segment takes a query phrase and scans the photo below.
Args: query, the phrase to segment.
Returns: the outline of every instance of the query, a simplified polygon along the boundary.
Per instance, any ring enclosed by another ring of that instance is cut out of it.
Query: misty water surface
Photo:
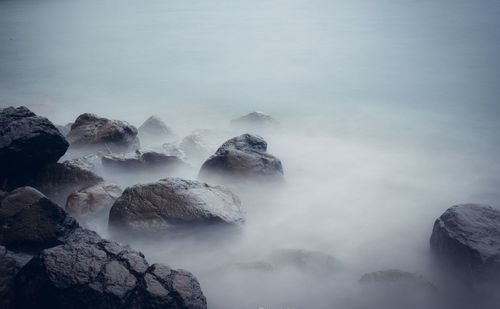
[[[154,239],[127,239],[133,247],[144,252],[150,260],[190,270],[198,277],[211,308],[379,308],[361,297],[367,294],[357,282],[364,272],[395,268],[423,274],[439,286],[427,248],[434,220],[449,206],[470,201],[500,206],[499,120],[500,112],[500,1],[332,0],[221,0],[205,1],[183,0],[115,0],[59,1],[1,0],[0,5],[0,106],[23,105],[61,125],[73,121],[80,113],[91,112],[140,125],[150,114],[158,115],[182,137],[195,129],[214,129],[213,147],[245,131],[229,129],[229,120],[255,110],[267,111],[282,123],[279,129],[260,132],[269,143],[269,152],[282,159],[287,183],[281,188],[248,187],[239,189],[248,222],[239,230]],[[292,268],[263,271],[238,269],[233,264],[268,260],[273,251],[282,248],[316,250],[333,255],[338,263],[338,270],[319,274]],[[440,299],[414,301],[418,308],[442,308]],[[196,178],[199,165],[176,176]],[[113,237],[102,224],[93,227],[105,236]],[[377,301],[398,308],[394,297]],[[144,179],[137,179],[120,185],[131,185]],[[458,302],[467,309],[471,303]]]

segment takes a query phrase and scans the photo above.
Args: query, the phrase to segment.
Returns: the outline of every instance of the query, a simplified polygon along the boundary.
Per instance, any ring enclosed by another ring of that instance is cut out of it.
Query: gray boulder
[[[138,128],[140,138],[145,140],[154,141],[165,141],[166,139],[170,139],[175,137],[173,130],[169,127],[159,118],[155,116],[151,116]]]
[[[500,279],[500,210],[487,205],[473,204],[463,204],[454,206],[446,210],[435,222],[430,240],[430,244],[432,252],[448,265],[467,272],[475,278],[496,279]]]
[[[65,208],[68,213],[78,218],[84,218],[94,216],[109,211],[111,207],[116,200],[122,194],[122,189],[117,185],[104,181],[82,189],[69,195]]]
[[[244,221],[240,200],[230,191],[222,187],[209,185],[201,182],[174,178],[167,178],[156,182],[142,185],[137,185],[127,188],[122,195],[114,204],[111,209],[109,219],[109,226],[113,229],[123,229],[139,231],[147,231],[162,230],[178,226],[184,226],[188,224],[237,224]]]
[[[126,122],[117,120],[112,120],[98,116],[94,114],[85,113],[79,116],[72,125],[70,130],[66,137],[71,144],[71,148],[86,149],[93,151],[105,149],[115,152],[125,152],[139,148],[138,130],[133,126]]]
[[[244,134],[226,141],[216,152],[216,153],[206,160],[202,166],[199,175],[200,179],[211,179],[222,182],[238,180],[252,180],[283,181],[283,171],[281,161],[277,158],[267,152],[267,143],[262,137],[249,134]]]

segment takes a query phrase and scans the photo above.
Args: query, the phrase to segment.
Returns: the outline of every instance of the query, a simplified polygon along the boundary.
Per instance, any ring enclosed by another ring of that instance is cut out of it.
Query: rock
[[[0,110],[0,169],[2,172],[0,178],[0,187],[9,190],[18,186],[22,185],[22,181],[35,169],[37,169],[49,163],[57,162],[60,157],[64,155],[68,147],[68,143],[66,140],[52,123],[44,117],[37,116],[25,107],[9,107]]]
[[[104,168],[109,169],[113,169],[125,172],[136,172],[139,170],[145,170],[147,171],[165,168],[175,168],[183,165],[184,163],[181,159],[175,156],[167,155],[163,153],[151,151],[144,152],[136,151],[137,152],[120,155],[107,155],[102,157],[102,163]]]
[[[106,119],[93,114],[85,113],[78,117],[73,124],[67,138],[71,145],[71,148],[86,148],[92,151],[105,149],[115,152],[125,152],[139,148],[138,131],[135,127],[124,121]]]
[[[122,191],[120,187],[114,184],[106,182],[101,182],[82,189],[77,192],[70,194],[67,200],[65,209],[70,214],[79,218],[83,218],[109,211],[111,207],[116,200],[121,195]]]
[[[231,126],[235,127],[246,128],[270,128],[277,127],[280,123],[267,114],[262,112],[256,111],[231,121]]]
[[[399,270],[391,269],[390,270],[386,270],[368,273],[364,274],[360,279],[360,283],[367,284],[385,284],[406,285],[415,288],[426,290],[430,292],[437,292],[438,290],[436,286],[431,282],[427,280],[422,276],[414,273]]]
[[[115,202],[110,211],[109,224],[112,229],[123,229],[139,231],[148,231],[161,230],[187,224],[207,224],[216,223],[237,224],[244,221],[241,205],[238,197],[223,187],[213,186],[196,181],[186,180],[178,178],[167,178],[159,181],[143,185],[137,185],[127,188],[119,199]]]
[[[338,263],[334,257],[323,252],[310,250],[298,249],[277,249],[272,252],[271,260],[273,265],[277,268],[282,267],[291,267],[319,274],[328,274],[338,269]]]
[[[179,144],[179,148],[183,151],[190,160],[197,161],[201,161],[206,159],[210,154],[210,147],[199,132],[193,132],[187,136],[182,139]]]
[[[15,259],[5,247],[0,246],[0,308],[9,309],[14,308],[13,300],[15,296],[15,277],[20,267]]]
[[[19,251],[31,252],[63,243],[66,237],[75,229],[79,227],[78,223],[64,212],[65,211],[48,199],[41,193],[30,187],[21,187],[8,194],[2,201],[0,205],[0,244],[10,249],[15,249]]]
[[[36,173],[30,181],[28,181],[28,185],[33,186],[59,205],[65,205],[67,199],[70,194],[84,188],[98,183],[104,180],[79,162],[75,160],[71,160],[60,163],[49,164]]]
[[[431,250],[443,261],[450,266],[469,272],[472,276],[478,279],[500,279],[500,210],[487,205],[473,204],[463,204],[454,206],[446,210],[435,222],[430,240]]]
[[[221,182],[239,180],[252,180],[283,181],[283,171],[281,161],[277,158],[267,153],[267,143],[262,137],[248,134],[244,134],[240,136],[235,137],[225,142],[202,166],[199,175],[200,179],[213,179]]]
[[[155,116],[151,116],[139,127],[138,131],[141,139],[150,140],[150,141],[159,140],[163,141],[167,139],[176,137],[173,130],[169,127],[159,118]]]
[[[15,287],[17,291],[16,301],[18,308],[121,308],[126,309],[157,308],[202,309],[207,307],[206,300],[195,277],[188,272],[181,270],[173,270],[166,266],[157,264],[150,266],[142,254],[122,246],[115,242],[104,240],[91,231],[82,230],[83,235],[79,235],[65,244],[44,250],[21,269],[15,280]]]

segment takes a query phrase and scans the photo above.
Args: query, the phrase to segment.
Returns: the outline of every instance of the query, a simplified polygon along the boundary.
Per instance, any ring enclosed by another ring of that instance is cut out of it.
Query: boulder
[[[219,186],[212,186],[201,182],[176,178],[167,178],[156,182],[142,185],[137,185],[127,188],[122,195],[114,204],[111,209],[109,219],[109,226],[114,229],[125,229],[135,231],[147,231],[162,230],[188,224],[211,224],[215,223],[236,224],[244,221],[240,200],[231,191]]]
[[[17,291],[16,304],[18,308],[104,308],[108,309],[115,308],[126,309],[157,308],[202,309],[207,307],[206,300],[196,279],[191,273],[181,270],[173,270],[166,266],[158,264],[149,265],[144,256],[140,253],[124,247],[115,242],[101,239],[96,233],[79,228],[65,244],[43,250],[24,267],[19,272],[15,280],[15,287]]]
[[[271,128],[279,126],[279,122],[267,114],[262,112],[256,111],[257,112],[252,112],[239,118],[235,119],[231,121],[231,126],[235,127],[244,128]]]
[[[75,148],[79,149],[86,148],[92,151],[105,149],[115,152],[125,152],[139,148],[138,131],[135,127],[126,122],[117,120],[112,120],[92,114],[86,113],[81,115],[76,119],[67,135],[67,138],[71,145],[71,148]]]
[[[67,200],[65,209],[70,214],[78,218],[83,218],[107,212],[122,193],[122,189],[117,185],[107,182],[100,182],[96,184],[82,189],[77,192],[70,194]]]
[[[13,309],[14,307],[13,300],[15,296],[15,276],[19,270],[19,266],[16,260],[6,248],[0,245],[0,308],[9,309]]]
[[[183,151],[190,160],[197,161],[201,161],[206,159],[210,154],[210,148],[211,148],[205,140],[200,132],[193,132],[182,139],[179,144],[179,148]]]
[[[142,170],[148,171],[160,169],[165,169],[178,167],[183,165],[184,163],[179,157],[165,154],[160,152],[150,151],[142,152],[137,150],[136,152],[119,155],[106,155],[102,157],[102,164],[105,169],[117,170],[125,172],[136,172]]]
[[[9,193],[2,201],[0,205],[0,244],[10,249],[27,252],[33,252],[59,244],[63,243],[65,239],[74,229],[78,228],[78,223],[64,212],[64,210],[45,197],[43,194],[31,187],[21,187]]]
[[[60,157],[64,155],[68,147],[68,143],[55,126],[50,121],[43,117],[37,116],[25,107],[9,107],[0,110],[0,169],[2,172],[0,178],[0,187],[9,190],[21,185],[24,179],[29,176],[32,171],[41,167],[47,164],[57,162]]]
[[[175,137],[173,130],[169,127],[159,118],[155,116],[151,116],[138,128],[140,138],[143,139],[152,141],[157,140],[164,140]]]
[[[281,161],[277,158],[267,152],[267,143],[262,137],[249,134],[243,134],[243,135],[235,137],[225,142],[216,152],[216,153],[206,160],[202,166],[199,175],[200,179],[213,179],[221,182],[239,180],[252,180],[283,181],[283,171]]]
[[[432,252],[448,265],[457,269],[469,272],[474,278],[485,278],[500,279],[500,210],[487,205],[473,204],[463,204],[454,206],[446,210],[435,222],[430,240],[430,244]]]
[[[70,160],[62,163],[55,163],[47,165],[37,172],[27,184],[34,187],[40,191],[53,201],[60,205],[65,205],[67,199],[70,194],[84,188],[98,183],[104,180],[79,162],[74,160]]]
[[[404,285],[414,288],[425,290],[431,292],[437,292],[438,290],[436,286],[431,282],[427,280],[422,276],[414,273],[393,269],[367,273],[362,276],[359,283],[366,284],[394,284],[399,286]]]
[[[55,125],[56,127],[64,137],[65,136],[69,133],[70,129],[71,131],[71,127],[73,124],[72,122],[65,125]]]

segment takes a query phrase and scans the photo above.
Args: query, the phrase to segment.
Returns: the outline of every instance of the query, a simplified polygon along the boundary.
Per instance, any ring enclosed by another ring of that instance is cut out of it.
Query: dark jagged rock
[[[79,218],[83,218],[102,213],[109,210],[118,197],[122,194],[122,189],[118,186],[114,184],[106,182],[101,182],[82,189],[77,192],[70,194],[67,200],[65,209],[69,213]]]
[[[101,239],[97,234],[86,230],[79,230],[65,244],[44,250],[27,264],[19,273],[16,278],[15,285],[17,292],[17,308],[105,308],[136,309],[156,308],[203,309],[207,307],[205,298],[198,282],[194,276],[188,272],[181,270],[173,270],[166,266],[155,264],[150,266],[142,254],[122,246],[117,243]]]
[[[430,240],[431,250],[443,261],[449,265],[458,269],[464,270],[477,279],[500,279],[500,210],[487,205],[471,204],[463,204],[454,206],[446,210],[435,222]]]
[[[208,224],[217,223],[236,224],[244,221],[240,202],[237,196],[222,187],[210,185],[196,181],[186,180],[178,178],[169,178],[143,185],[136,185],[126,189],[122,195],[115,203],[110,211],[109,224],[112,229],[125,229],[139,231],[151,231],[170,228],[174,226],[190,224]]]
[[[120,155],[107,155],[102,157],[103,168],[120,170],[126,172],[136,172],[140,170],[149,170],[161,168],[173,168],[182,166],[184,163],[180,158],[162,153],[153,151],[141,152],[136,150],[136,152]]]
[[[32,171],[41,167],[49,163],[57,162],[60,157],[64,155],[68,147],[68,143],[58,130],[50,121],[43,117],[37,116],[25,107],[14,108],[15,107],[11,107],[0,110],[0,170],[2,171],[0,177],[0,187],[10,190],[18,186],[22,185],[23,180],[31,175]]]
[[[260,180],[279,181],[283,180],[283,171],[281,161],[277,158],[267,153],[267,143],[262,137],[248,134],[245,134],[231,139],[225,142],[202,166],[199,175],[201,179],[215,179],[223,182],[228,178],[231,180]]]
[[[279,122],[267,114],[262,112],[256,111],[231,121],[231,126],[235,127],[252,128],[270,128],[278,126]]]
[[[437,292],[438,290],[436,286],[431,282],[427,280],[422,276],[414,273],[393,269],[389,269],[391,270],[386,270],[368,273],[364,274],[360,279],[360,283],[367,284],[390,284],[405,285],[424,290],[431,292]]]
[[[97,149],[105,149],[117,152],[124,152],[137,149],[139,148],[138,131],[135,127],[126,122],[117,120],[112,120],[92,114],[86,113],[79,116],[72,125],[69,133],[67,134],[67,138],[71,145],[71,148],[86,148],[94,151]]]
[[[74,229],[78,228],[78,223],[64,212],[64,210],[52,202],[39,192],[32,188],[28,187],[22,187],[13,191],[4,198],[0,205],[0,244],[20,251],[31,252],[63,243],[65,239]]]
[[[142,254],[112,241],[104,240],[94,232],[84,229],[62,209],[32,188],[19,188],[3,198],[0,207],[0,244],[16,250],[31,253],[34,257],[17,253],[13,254],[0,245],[0,305],[4,308],[83,308],[129,309],[154,308],[203,309],[207,307],[205,298],[195,277],[188,272],[181,270],[173,270],[166,266],[156,264],[150,266]]]
[[[152,140],[163,140],[175,137],[173,130],[169,127],[159,118],[155,116],[151,116],[139,127],[138,131],[141,139]]]

